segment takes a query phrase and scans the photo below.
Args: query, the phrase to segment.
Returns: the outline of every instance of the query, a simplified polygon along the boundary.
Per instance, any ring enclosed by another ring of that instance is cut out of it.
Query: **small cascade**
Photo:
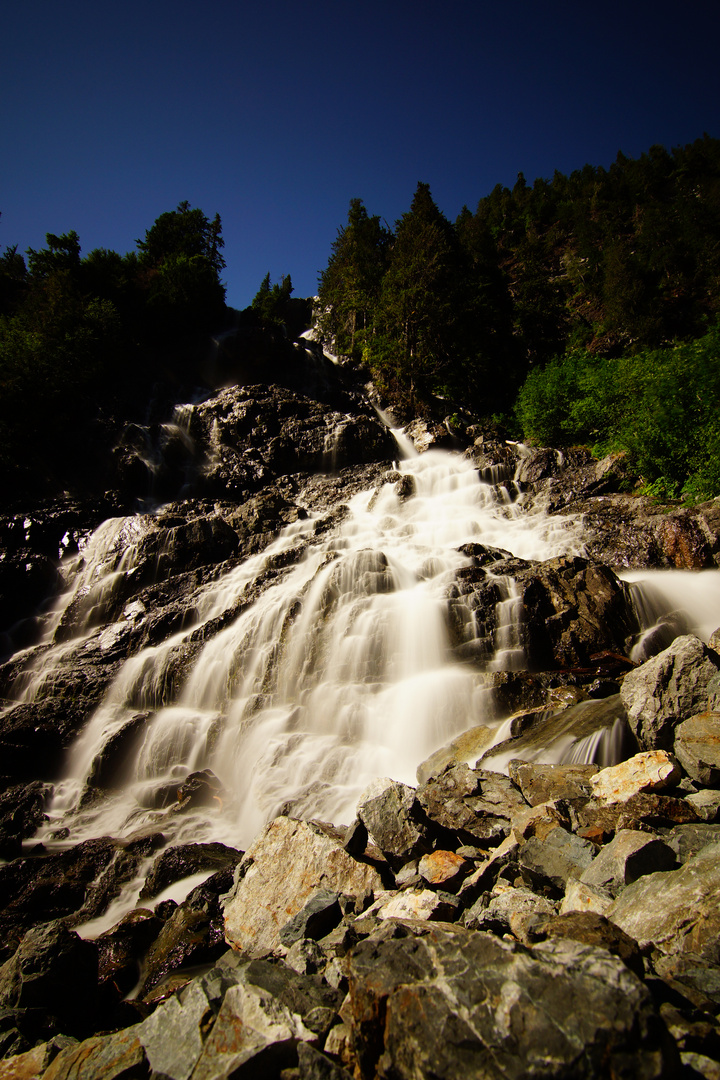
[[[720,573],[716,568],[698,571],[684,570],[649,570],[623,571],[617,576],[630,584],[632,600],[641,630],[630,654],[632,660],[639,663],[667,647],[680,634],[692,633],[707,642],[720,623]]]
[[[491,665],[491,671],[517,671],[526,667],[525,651],[522,644],[522,626],[523,602],[516,582],[508,576],[495,578],[505,597],[496,604],[497,618],[497,627],[495,633],[495,657]]]
[[[13,698],[22,702],[31,702],[49,692],[55,677],[66,659],[106,617],[108,608],[122,579],[132,568],[137,557],[140,540],[143,533],[142,519],[138,517],[108,518],[91,535],[80,542],[77,554],[65,557],[60,567],[68,586],[47,613],[41,641],[26,652],[36,658],[21,672],[13,688]]]

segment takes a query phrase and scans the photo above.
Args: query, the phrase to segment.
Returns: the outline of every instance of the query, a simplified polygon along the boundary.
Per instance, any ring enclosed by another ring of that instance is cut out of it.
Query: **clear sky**
[[[0,246],[44,247],[46,232],[78,231],[84,255],[97,246],[129,252],[159,215],[185,199],[224,222],[227,302],[241,308],[250,302],[267,271],[275,282],[290,272],[296,296],[312,295],[353,196],[392,225],[409,207],[418,180],[429,183],[436,202],[451,220],[501,183],[512,187],[520,170],[529,182],[590,164],[608,166],[620,150],[633,158],[657,143],[672,148],[707,134],[720,138],[719,0],[590,3],[465,0],[364,0],[363,4],[340,0],[123,0],[20,0],[6,5],[0,27]]]

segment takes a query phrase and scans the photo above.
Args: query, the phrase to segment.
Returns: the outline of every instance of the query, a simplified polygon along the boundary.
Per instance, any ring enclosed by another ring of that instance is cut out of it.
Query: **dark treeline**
[[[221,327],[225,318],[225,292],[219,276],[224,266],[220,216],[210,221],[202,211],[182,202],[175,211],[162,214],[137,244],[137,250],[125,255],[99,248],[82,257],[78,233],[46,236],[47,248],[20,255],[15,248],[7,248],[0,261],[0,463],[6,496],[25,491],[53,491],[60,485],[72,486],[74,474],[87,471],[88,460],[103,441],[101,428],[117,415],[133,415],[146,406],[156,382],[181,383],[200,349],[205,348],[209,333]]]
[[[656,146],[635,161],[620,154],[610,169],[592,167],[528,184],[520,174],[512,190],[500,185],[452,224],[438,209],[427,184],[419,183],[409,209],[391,228],[354,198],[320,279],[319,332],[328,348],[365,365],[379,390],[401,417],[419,413],[440,397],[448,414],[467,412],[506,423],[514,433],[544,443],[579,443],[627,453],[647,489],[666,496],[706,497],[720,493],[720,365],[717,324],[720,308],[720,142],[707,136],[671,151]],[[98,248],[82,258],[78,234],[47,235],[47,248],[22,254],[10,247],[0,259],[0,463],[7,492],[64,486],[104,423],[136,413],[160,384],[166,392],[198,382],[198,357],[207,349],[210,334],[235,323],[276,337],[285,323],[290,337],[306,327],[307,303],[293,299],[290,276],[273,285],[267,275],[250,307],[239,315],[225,308],[221,222],[184,203],[160,216],[129,255]]]
[[[587,165],[581,170],[528,184],[521,173],[512,190],[499,185],[471,211],[465,207],[453,224],[435,206],[428,186],[420,182],[409,210],[392,230],[355,198],[320,279],[321,331],[335,351],[363,361],[400,412],[415,413],[434,394],[483,416],[500,415],[526,437],[563,444],[573,441],[630,452],[645,481],[667,495],[678,494],[699,469],[706,479],[688,486],[684,494],[699,497],[720,492],[720,466],[709,466],[703,445],[709,440],[720,452],[720,437],[713,426],[706,441],[696,425],[713,424],[720,404],[717,339],[711,332],[720,311],[720,142],[708,136],[672,151],[656,146],[635,161],[620,154],[609,169]],[[676,392],[674,378],[685,384],[689,374],[702,402],[667,404]],[[680,343],[700,340],[692,366],[665,355]],[[663,406],[645,383],[658,365],[663,369]],[[646,451],[664,428],[675,428],[655,455]],[[635,427],[617,422],[632,400]],[[695,448],[677,458],[677,445],[690,440]]]

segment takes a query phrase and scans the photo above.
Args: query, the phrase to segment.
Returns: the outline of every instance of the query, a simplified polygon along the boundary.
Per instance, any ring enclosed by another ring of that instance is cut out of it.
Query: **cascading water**
[[[48,836],[61,824],[75,841],[100,834],[125,835],[152,824],[177,839],[219,839],[242,847],[265,822],[281,811],[339,821],[352,819],[359,792],[379,774],[414,782],[416,765],[436,748],[474,724],[494,719],[488,712],[486,684],[476,669],[452,658],[446,625],[446,590],[467,559],[458,549],[470,541],[507,549],[519,557],[543,559],[581,549],[579,522],[523,513],[480,480],[472,464],[455,454],[434,450],[402,460],[399,479],[351,498],[344,522],[330,535],[316,540],[314,514],[286,528],[262,554],[250,558],[201,593],[193,626],[127,659],[72,750],[66,778],[57,786]],[[178,658],[203,636],[202,625],[232,607],[269,566],[287,564],[278,580],[201,648],[182,687],[176,691]],[[209,767],[223,786],[212,806],[189,816],[163,810],[164,793],[174,792],[190,772]],[[82,794],[110,746],[128,733],[121,786],[93,806],[85,806]],[[298,560],[292,556],[300,544],[306,548]]]

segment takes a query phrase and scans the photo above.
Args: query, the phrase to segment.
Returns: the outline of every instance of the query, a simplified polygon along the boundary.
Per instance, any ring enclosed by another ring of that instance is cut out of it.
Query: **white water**
[[[168,674],[198,624],[127,660],[72,750],[66,779],[57,786],[49,831],[68,826],[72,843],[97,834],[127,835],[150,824],[172,834],[174,839],[219,839],[239,847],[247,844],[266,821],[285,808],[297,815],[349,822],[363,787],[380,774],[414,783],[416,766],[436,748],[473,725],[494,720],[482,676],[472,667],[452,660],[447,637],[444,594],[458,568],[469,562],[457,549],[469,541],[507,549],[520,557],[539,559],[581,550],[580,523],[526,513],[480,480],[472,465],[456,454],[433,450],[404,459],[399,470],[412,478],[416,494],[402,499],[391,482],[352,498],[345,521],[331,536],[309,543],[304,555],[247,609],[203,646],[179,694],[171,694]],[[269,564],[314,533],[313,514],[286,529],[261,555],[253,556],[204,591],[197,603],[201,623],[227,610]],[[95,762],[108,740],[140,712],[150,712],[141,744],[128,764],[117,792],[91,809],[81,809],[80,799]],[[158,791],[179,786],[189,772],[210,767],[222,783],[223,795],[209,808],[189,814],[158,808]],[[512,635],[511,600],[497,645],[509,658],[496,666],[519,666]]]
[[[65,778],[57,787],[44,840],[50,844],[57,828],[69,828],[68,844],[99,835],[129,836],[148,827],[163,829],[171,842],[217,840],[244,848],[267,820],[282,811],[347,823],[353,818],[358,796],[370,781],[385,774],[414,784],[416,767],[436,749],[478,723],[497,723],[482,674],[451,656],[446,626],[446,590],[468,559],[457,550],[468,541],[503,548],[520,557],[539,560],[582,551],[581,520],[525,511],[505,490],[481,482],[473,465],[458,455],[434,449],[418,457],[400,435],[402,490],[415,489],[409,498],[399,495],[394,481],[351,498],[347,518],[335,531],[316,539],[314,513],[286,528],[265,551],[246,560],[192,600],[197,616],[193,626],[127,660],[72,749]],[[31,700],[51,677],[60,649],[81,647],[101,618],[103,604],[119,579],[132,570],[142,519],[125,519],[101,525],[68,575],[71,583],[48,624],[48,643],[70,604],[80,605],[79,638],[42,654],[43,667],[24,682],[25,700]],[[149,713],[137,745],[118,776],[116,790],[87,809],[80,800],[103,748],[140,713]],[[257,600],[204,644],[177,693],[173,669],[205,623],[231,609],[267,567],[291,565]],[[524,667],[517,623],[520,614],[512,580],[502,579],[505,598],[499,603],[494,671]],[[207,768],[215,773],[223,788],[211,806],[180,814],[161,793],[176,790],[190,772]],[[699,595],[713,598],[705,615],[691,617],[706,638],[720,621],[720,572],[684,579],[681,588],[685,601],[700,580]],[[646,575],[660,591],[677,575]],[[651,608],[666,611],[679,605],[667,596]],[[300,559],[282,558],[300,544],[306,547]]]

